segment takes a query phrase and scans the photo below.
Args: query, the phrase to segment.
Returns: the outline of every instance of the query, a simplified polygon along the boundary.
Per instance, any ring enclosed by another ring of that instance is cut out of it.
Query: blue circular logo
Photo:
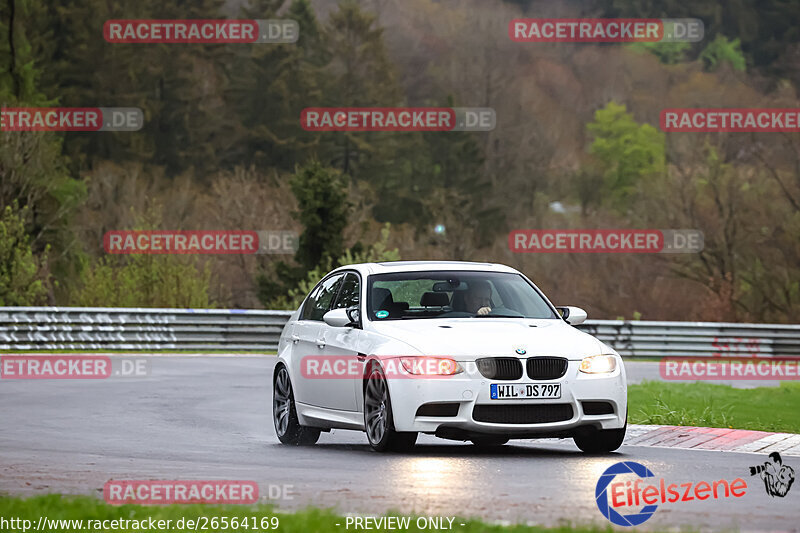
[[[654,474],[648,468],[641,464],[635,462],[627,461],[617,463],[606,469],[600,477],[596,486],[595,496],[598,507],[603,515],[611,522],[616,525],[623,526],[634,526],[642,524],[646,521],[654,514],[658,507],[657,505],[645,505],[638,512],[626,515],[623,515],[614,510],[609,503],[607,493],[607,488],[617,475],[622,474],[634,473],[640,478],[654,477]]]
[[[380,310],[375,313],[375,315],[376,317],[381,319],[385,318],[389,316],[389,312],[385,310]]]
[[[522,348],[518,348],[514,351],[519,355],[524,355],[526,354],[526,350]]]

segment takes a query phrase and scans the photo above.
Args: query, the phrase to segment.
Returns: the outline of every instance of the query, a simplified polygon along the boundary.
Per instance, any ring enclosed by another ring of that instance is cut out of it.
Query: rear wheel
[[[414,447],[418,434],[414,432],[395,432],[392,412],[391,401],[385,376],[381,367],[377,364],[373,364],[367,377],[364,395],[364,409],[365,429],[370,446],[375,450],[380,452],[389,451],[407,451]]]
[[[625,424],[621,429],[599,430],[589,433],[580,435],[576,435],[573,439],[578,448],[587,453],[608,453],[617,450],[622,444],[626,433],[627,425],[627,419]]]
[[[281,365],[276,374],[273,389],[273,420],[277,436],[281,443],[291,445],[312,445],[316,443],[320,434],[320,430],[315,428],[300,425],[297,415],[291,382],[287,369]]]

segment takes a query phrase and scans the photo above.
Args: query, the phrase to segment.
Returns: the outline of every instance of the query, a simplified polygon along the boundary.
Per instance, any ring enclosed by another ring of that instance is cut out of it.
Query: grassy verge
[[[51,523],[42,530],[54,533],[79,531],[83,533],[91,532],[93,525],[86,521],[123,519],[128,520],[171,520],[166,529],[149,529],[158,532],[195,531],[194,527],[187,527],[188,520],[194,520],[198,531],[212,531],[232,532],[275,531],[286,533],[326,533],[338,531],[347,532],[345,518],[326,510],[310,509],[293,513],[275,513],[271,506],[261,505],[242,506],[176,505],[155,507],[131,505],[111,506],[98,499],[87,497],[63,497],[59,495],[48,495],[24,499],[13,497],[0,496],[0,518],[6,519],[17,518],[30,521],[29,528],[35,531],[41,516],[49,520],[84,520],[80,525],[74,523],[61,525]],[[452,531],[468,533],[489,532],[493,533],[578,532],[612,532],[611,527],[576,527],[565,526],[554,528],[521,525],[507,526],[491,525],[475,520],[464,520],[455,518]],[[432,531],[417,527],[416,518],[411,518],[408,529],[375,528],[370,531]],[[120,523],[115,528],[106,527],[104,531],[129,531],[148,530]],[[237,517],[239,523],[247,517],[247,527],[230,527],[232,517]],[[22,531],[22,527],[10,529],[4,523],[2,531]],[[221,517],[227,517],[228,527],[222,525]],[[176,525],[183,518],[183,528],[179,529]],[[273,517],[277,517],[278,525],[274,527]],[[598,511],[598,523],[604,520]],[[253,528],[253,518],[257,527]],[[352,524],[348,530],[354,531]]]
[[[730,386],[704,383],[673,383],[650,381],[628,387],[629,413],[629,422],[639,424],[653,424],[716,427],[782,432],[800,433],[800,382],[782,382],[779,387],[763,387],[752,389],[737,389]]]

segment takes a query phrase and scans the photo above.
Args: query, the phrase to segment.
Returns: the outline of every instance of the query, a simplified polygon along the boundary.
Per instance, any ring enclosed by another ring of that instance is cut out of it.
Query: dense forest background
[[[200,306],[290,308],[327,269],[348,261],[382,259],[449,259],[503,262],[524,271],[558,304],[581,305],[593,317],[794,322],[800,310],[800,134],[662,133],[657,124],[664,107],[800,107],[800,2],[789,0],[608,0],[604,1],[496,0],[157,0],[0,0],[0,102],[3,106],[138,107],[145,112],[145,127],[136,133],[0,133],[0,305]],[[101,237],[108,230],[144,228],[294,230],[302,235],[297,256],[104,256]],[[522,17],[695,17],[705,21],[705,40],[692,44],[548,44],[512,42],[506,34],[509,20]],[[300,128],[300,110],[314,106],[433,106],[494,107],[497,129],[483,133],[313,133]],[[699,254],[514,254],[507,249],[508,231],[523,228],[694,228],[705,232],[705,249]],[[110,44],[103,39],[103,22],[110,19],[289,18],[300,22],[297,44],[170,45]]]

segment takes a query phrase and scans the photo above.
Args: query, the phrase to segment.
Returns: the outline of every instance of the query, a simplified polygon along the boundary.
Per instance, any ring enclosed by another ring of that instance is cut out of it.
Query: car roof
[[[497,272],[520,273],[516,270],[503,264],[459,261],[394,261],[390,262],[370,263],[362,263],[342,266],[333,271],[344,270],[356,270],[363,274],[377,274],[399,272],[426,271],[451,271],[455,270]]]

